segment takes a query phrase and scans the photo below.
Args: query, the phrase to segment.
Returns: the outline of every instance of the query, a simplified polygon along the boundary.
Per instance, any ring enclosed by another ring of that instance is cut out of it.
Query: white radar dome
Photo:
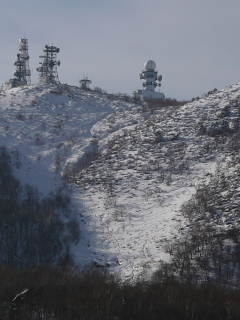
[[[156,63],[152,60],[148,60],[150,61],[145,62],[144,66],[145,70],[155,70],[156,68]]]

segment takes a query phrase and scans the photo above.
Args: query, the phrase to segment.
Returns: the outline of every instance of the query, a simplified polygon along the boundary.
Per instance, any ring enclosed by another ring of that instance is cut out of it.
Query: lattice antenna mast
[[[59,53],[60,49],[54,46],[50,46],[46,45],[44,50],[44,55],[40,56],[39,57],[43,60],[38,64],[42,65],[36,69],[39,73],[39,84],[51,84],[49,83],[55,84],[59,84],[60,82],[58,76],[57,67],[61,65],[60,61],[57,61],[57,53]]]
[[[13,73],[14,77],[14,78],[9,80],[6,84],[7,84],[7,87],[16,87],[26,85],[30,85],[31,83],[31,77],[30,79],[31,74],[29,66],[28,42],[26,38],[20,38],[19,41],[19,46],[18,46],[20,53],[17,54],[17,60],[13,63],[15,67],[15,69]]]
[[[19,51],[21,52],[20,57],[20,61],[21,59],[23,63],[22,68],[22,82],[27,85],[30,85],[31,83],[31,73],[29,65],[29,61],[28,46],[28,40],[25,38],[20,38],[19,41]]]

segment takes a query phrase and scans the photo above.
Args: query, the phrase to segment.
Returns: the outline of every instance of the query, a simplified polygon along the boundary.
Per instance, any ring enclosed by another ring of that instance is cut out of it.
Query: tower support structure
[[[15,69],[13,73],[14,77],[7,82],[6,83],[6,87],[8,88],[22,86],[31,84],[31,72],[29,66],[29,57],[30,59],[28,52],[28,40],[25,38],[19,38],[19,44],[18,48],[20,52],[20,53],[17,54],[17,60],[13,63],[15,67]]]
[[[59,84],[60,82],[58,76],[57,67],[61,64],[59,60],[57,62],[57,53],[59,53],[60,49],[54,46],[50,46],[46,45],[43,51],[44,51],[44,55],[38,56],[43,60],[38,64],[42,65],[36,69],[39,73],[39,84]]]

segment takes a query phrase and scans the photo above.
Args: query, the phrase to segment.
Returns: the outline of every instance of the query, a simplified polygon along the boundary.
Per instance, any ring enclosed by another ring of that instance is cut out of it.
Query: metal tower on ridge
[[[59,60],[57,62],[57,53],[59,53],[60,49],[54,46],[50,46],[46,45],[43,51],[44,51],[44,55],[40,56],[39,57],[43,60],[38,64],[42,65],[36,69],[39,73],[39,84],[59,84],[60,82],[58,77],[57,68],[61,64]]]
[[[156,92],[155,89],[158,85],[160,88],[161,84],[162,77],[160,74],[158,77],[158,71],[156,71],[156,63],[152,60],[150,60],[144,63],[144,70],[139,74],[140,78],[146,80],[143,84],[143,90],[139,90],[134,92],[134,95],[142,99],[142,100],[157,99],[164,99],[165,95],[164,94],[160,92]]]
[[[14,78],[9,80],[6,84],[7,87],[16,87],[20,86],[29,85],[31,84],[31,77],[30,79],[31,74],[29,66],[28,42],[26,38],[19,38],[19,44],[18,48],[21,53],[17,53],[17,60],[13,63],[15,67],[15,69],[13,73],[14,77]]]

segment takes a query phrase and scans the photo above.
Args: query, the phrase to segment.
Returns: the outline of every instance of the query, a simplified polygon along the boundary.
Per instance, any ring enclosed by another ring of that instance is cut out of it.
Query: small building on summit
[[[160,92],[156,92],[155,89],[158,85],[160,88],[161,84],[162,77],[160,74],[158,77],[158,72],[156,69],[156,63],[152,60],[148,60],[144,65],[144,70],[139,74],[140,78],[145,80],[145,82],[143,82],[143,88],[142,90],[138,90],[133,93],[135,97],[139,98],[144,101],[154,99],[164,99],[165,95],[164,94]]]
[[[86,78],[84,74],[84,78],[79,81],[80,85],[80,88],[84,90],[89,90],[89,86],[92,82],[90,79],[89,80],[87,76]]]

